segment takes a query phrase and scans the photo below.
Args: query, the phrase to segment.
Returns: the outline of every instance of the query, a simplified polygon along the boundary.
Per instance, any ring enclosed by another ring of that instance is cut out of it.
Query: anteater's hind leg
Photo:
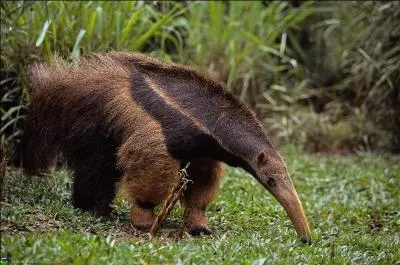
[[[140,143],[128,141],[122,147],[120,151],[121,157],[120,161],[125,169],[123,177],[120,183],[122,191],[126,198],[131,204],[131,216],[132,224],[137,228],[145,231],[149,230],[155,219],[154,212],[154,207],[164,202],[174,184],[178,181],[179,161],[171,157],[160,137],[151,137],[143,138]]]
[[[223,175],[222,164],[219,162],[210,158],[199,158],[191,161],[188,169],[187,170],[189,177],[193,182],[189,184],[187,190],[185,191],[183,200],[185,204],[186,208],[185,207],[184,221],[190,234],[194,235],[207,234],[212,233],[208,227],[205,212],[206,208],[211,201],[218,187],[219,182]]]
[[[121,173],[114,169],[109,165],[98,165],[94,169],[95,165],[91,165],[90,162],[86,165],[82,165],[74,171],[74,177],[73,190],[72,195],[73,205],[77,208],[88,211],[91,211],[99,215],[108,215],[112,209],[110,205],[115,197],[116,189],[115,185]]]
[[[122,177],[122,172],[117,169],[115,155],[116,149],[110,140],[102,137],[92,141],[88,140],[81,143],[87,143],[81,146],[73,145],[75,149],[66,153],[67,159],[71,167],[74,171],[74,177],[72,197],[74,206],[83,210],[90,211],[100,215],[106,215],[110,213],[112,209],[110,205],[115,197],[116,191],[116,183]]]

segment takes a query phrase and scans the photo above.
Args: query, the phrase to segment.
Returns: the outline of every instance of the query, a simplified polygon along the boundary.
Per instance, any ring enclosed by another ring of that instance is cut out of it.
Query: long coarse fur
[[[120,182],[131,202],[139,206],[140,210],[132,209],[132,214],[140,216],[141,221],[151,218],[143,209],[152,208],[166,196],[168,186],[176,180],[178,170],[188,162],[192,162],[192,177],[198,180],[188,191],[186,203],[194,208],[205,208],[213,195],[221,174],[219,161],[242,167],[251,172],[250,165],[260,151],[272,147],[255,115],[233,95],[225,90],[222,85],[188,67],[172,64],[167,64],[140,54],[120,52],[84,56],[78,66],[70,67],[62,60],[56,59],[47,65],[37,63],[30,67],[31,99],[25,129],[23,166],[28,173],[35,174],[45,171],[53,164],[56,154],[61,153],[75,173],[73,196],[74,205],[82,209],[108,212],[110,203],[115,196],[116,182]],[[202,215],[201,211],[192,211],[193,215]],[[192,217],[199,220],[205,217]]]

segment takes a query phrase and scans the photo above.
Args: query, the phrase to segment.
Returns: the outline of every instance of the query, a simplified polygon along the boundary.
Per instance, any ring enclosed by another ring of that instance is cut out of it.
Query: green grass
[[[374,155],[342,157],[321,157],[298,154],[287,149],[284,155],[308,216],[313,233],[313,242],[311,246],[301,244],[297,239],[291,224],[282,208],[268,192],[241,170],[229,169],[218,195],[208,211],[210,225],[214,232],[211,237],[202,238],[184,237],[181,241],[172,237],[173,228],[163,228],[159,235],[152,239],[134,230],[129,223],[129,206],[119,198],[116,202],[116,209],[109,218],[98,218],[74,209],[69,198],[71,189],[70,172],[58,171],[46,179],[30,178],[22,175],[16,170],[8,169],[2,188],[1,213],[1,256],[10,256],[13,262],[59,264],[203,264],[207,263],[218,264],[399,264],[400,258],[400,158]],[[167,223],[169,227],[177,225],[183,210],[177,206]]]

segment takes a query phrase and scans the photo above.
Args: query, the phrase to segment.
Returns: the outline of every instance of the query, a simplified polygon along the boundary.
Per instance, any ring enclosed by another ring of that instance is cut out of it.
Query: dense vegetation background
[[[368,150],[400,152],[400,1],[326,2],[281,1],[227,2],[181,2],[141,1],[121,2],[113,1],[65,2],[1,1],[1,58],[0,62],[1,88],[1,149],[9,159],[18,162],[17,148],[23,129],[23,121],[29,99],[26,76],[26,68],[32,60],[47,60],[55,53],[71,59],[78,59],[82,53],[115,50],[139,51],[171,61],[191,65],[226,83],[227,87],[253,108],[277,143],[290,143],[302,146],[307,150],[340,153]]]
[[[173,2],[155,1],[70,1],[1,1],[0,116],[0,195],[0,257],[10,256],[12,263],[103,264],[206,264],[399,264],[400,250],[400,157],[392,154],[400,151],[400,2],[378,1],[341,2],[325,1],[292,1]],[[238,169],[228,169],[215,202],[210,205],[207,214],[214,233],[211,237],[174,239],[173,226],[179,225],[183,212],[182,207],[176,207],[159,235],[151,239],[130,226],[129,205],[117,195],[111,216],[102,218],[75,209],[71,203],[71,172],[61,168],[46,178],[26,177],[21,170],[9,164],[19,164],[18,144],[21,138],[29,96],[26,72],[29,63],[35,60],[47,61],[56,53],[72,61],[79,60],[80,55],[89,52],[103,52],[109,50],[139,51],[169,61],[191,65],[225,83],[228,89],[250,105],[260,118],[276,143],[284,146],[282,153],[302,201],[312,229],[313,245],[301,246],[283,208],[254,180]],[[306,154],[303,150],[339,154],[359,152],[364,155],[324,156]]]

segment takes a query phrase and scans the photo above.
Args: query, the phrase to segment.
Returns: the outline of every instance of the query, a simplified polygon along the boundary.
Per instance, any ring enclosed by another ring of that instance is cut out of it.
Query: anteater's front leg
[[[125,198],[131,203],[131,220],[133,225],[138,229],[148,231],[155,220],[154,211],[154,207],[163,203],[171,190],[172,186],[178,181],[179,162],[170,156],[167,151],[159,144],[148,142],[147,149],[143,149],[138,152],[135,150],[131,150],[125,153],[130,157],[121,158],[124,161],[128,161],[125,166],[126,168],[122,179],[120,185]]]
[[[187,171],[189,178],[194,182],[190,182],[187,189],[184,194],[184,202],[186,207],[185,211],[184,220],[189,233],[193,235],[210,234],[211,232],[208,226],[205,212],[206,208],[211,201],[218,187],[219,182],[223,175],[222,164],[219,162],[210,158],[199,158],[191,161]]]

